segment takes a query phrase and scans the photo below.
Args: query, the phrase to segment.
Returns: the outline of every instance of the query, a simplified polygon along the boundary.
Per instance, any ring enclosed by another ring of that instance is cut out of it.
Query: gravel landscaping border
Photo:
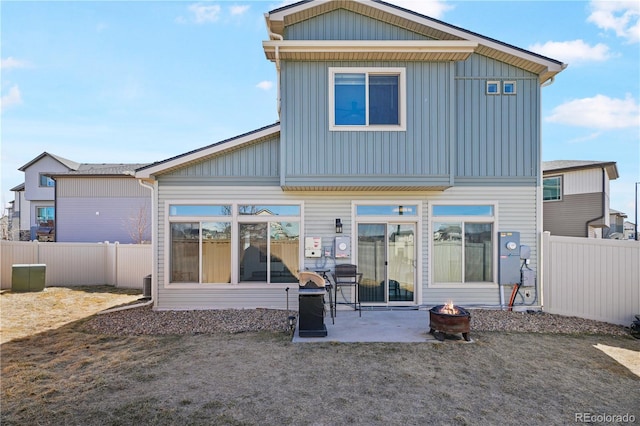
[[[297,315],[297,311],[291,311],[268,309],[241,309],[172,311],[153,311],[150,305],[97,315],[87,321],[83,326],[86,331],[110,335],[174,335],[220,333],[266,332],[289,332],[287,320],[288,315]],[[471,330],[478,331],[521,332],[545,333],[629,335],[628,329],[624,326],[574,317],[569,317],[537,311],[531,312],[522,312],[501,310],[471,309]]]

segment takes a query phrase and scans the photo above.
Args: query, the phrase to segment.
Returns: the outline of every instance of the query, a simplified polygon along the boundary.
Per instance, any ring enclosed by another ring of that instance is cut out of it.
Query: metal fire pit
[[[470,313],[466,310],[458,306],[454,306],[458,313],[454,314],[443,312],[442,310],[445,305],[433,306],[429,311],[430,317],[430,334],[440,341],[444,340],[445,334],[454,334],[461,333],[465,341],[470,341],[469,333],[470,329]]]

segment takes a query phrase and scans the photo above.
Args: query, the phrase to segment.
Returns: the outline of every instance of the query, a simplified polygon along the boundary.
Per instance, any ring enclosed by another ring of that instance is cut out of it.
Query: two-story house
[[[577,237],[602,238],[609,233],[610,219],[609,201],[610,187],[609,181],[619,178],[616,162],[573,160],[543,161],[543,199],[544,203],[543,216],[543,229],[553,235]]]
[[[145,165],[141,163],[129,164],[103,164],[79,163],[50,153],[44,152],[20,168],[25,174],[25,182],[11,189],[15,195],[12,212],[12,229],[20,231],[12,234],[16,239],[64,242],[89,242],[118,241],[122,243],[138,243],[150,240],[151,204],[151,192],[132,176],[135,169]]]
[[[77,169],[81,164],[53,154],[44,152],[18,169],[24,173],[25,177],[24,183],[11,189],[15,193],[13,227],[19,229],[19,240],[36,240],[39,232],[43,240],[51,241],[55,240],[55,182],[47,173],[66,172]]]
[[[154,235],[153,297],[155,309],[242,308],[285,308],[287,291],[301,270],[332,270],[336,264],[355,263],[361,275],[360,299],[363,306],[408,306],[433,305],[451,300],[467,305],[499,305],[503,302],[498,277],[500,232],[520,232],[521,243],[531,247],[531,268],[537,267],[541,230],[541,89],[566,67],[563,63],[381,1],[302,1],[265,14],[269,39],[263,42],[264,53],[277,69],[279,122],[136,170],[136,177],[153,187]]]

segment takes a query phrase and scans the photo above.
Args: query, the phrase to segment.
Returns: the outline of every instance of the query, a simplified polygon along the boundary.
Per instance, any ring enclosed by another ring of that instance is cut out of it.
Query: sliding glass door
[[[385,222],[383,223],[358,223],[357,230],[358,270],[363,273],[360,289],[360,299],[362,303],[368,303],[393,304],[397,302],[415,302],[416,274],[416,223]]]

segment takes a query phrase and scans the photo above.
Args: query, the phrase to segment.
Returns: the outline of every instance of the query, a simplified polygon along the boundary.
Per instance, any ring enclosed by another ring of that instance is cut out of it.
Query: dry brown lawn
[[[287,333],[204,334],[173,336],[117,336],[86,333],[81,320],[2,344],[1,424],[137,425],[218,424],[244,425],[433,424],[525,424],[530,425],[575,424],[576,412],[596,416],[631,416],[640,423],[639,394],[640,378],[594,346],[602,345],[640,351],[640,341],[626,336],[475,332],[473,344],[458,344],[454,342],[401,344],[381,343],[335,344],[329,343],[292,344]],[[597,420],[618,419],[611,417],[588,417]]]
[[[86,317],[113,306],[131,303],[141,297],[140,291],[128,289],[118,289],[111,286],[83,286],[79,287],[47,287],[41,292],[19,292],[3,291],[0,295],[0,344],[16,338],[32,335],[43,331],[55,329],[63,325]]]

